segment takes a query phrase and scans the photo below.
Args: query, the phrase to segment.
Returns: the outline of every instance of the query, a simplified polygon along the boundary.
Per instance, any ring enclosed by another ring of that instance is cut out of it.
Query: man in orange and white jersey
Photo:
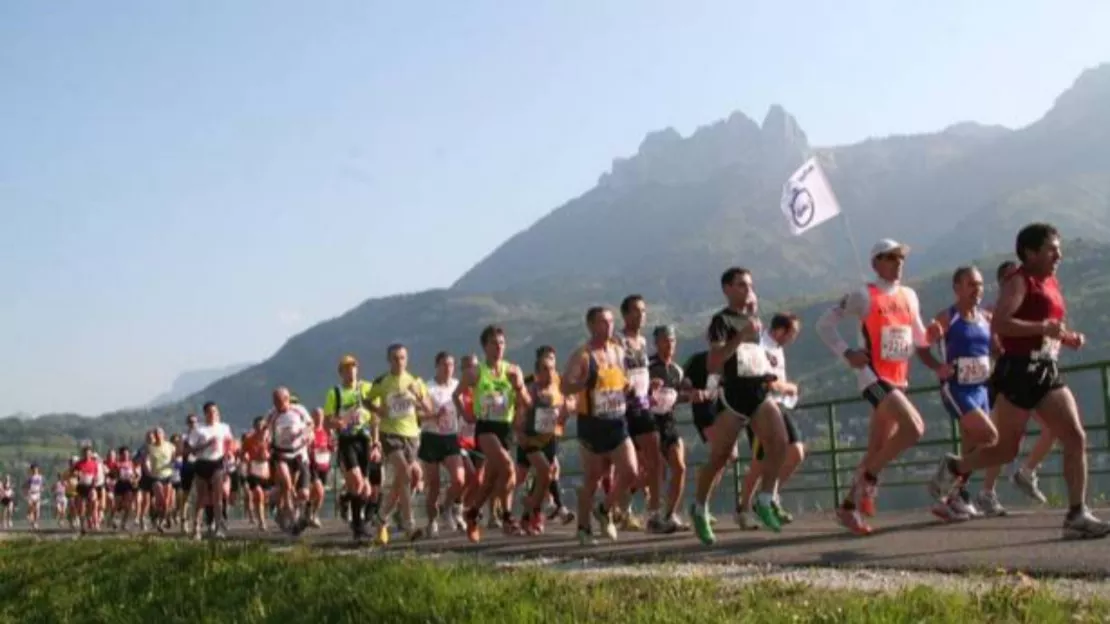
[[[904,392],[908,385],[909,362],[918,347],[927,346],[932,340],[920,317],[918,296],[916,292],[900,283],[908,246],[886,238],[873,246],[870,257],[877,279],[844,297],[839,305],[827,311],[817,322],[816,329],[825,344],[855,370],[860,392],[873,407],[867,451],[858,468],[849,491],[838,512],[840,522],[855,533],[865,535],[872,531],[861,515],[874,516],[879,472],[904,451],[916,444],[924,434],[924,421]],[[862,328],[860,348],[851,348],[840,335],[837,326],[848,316]]]

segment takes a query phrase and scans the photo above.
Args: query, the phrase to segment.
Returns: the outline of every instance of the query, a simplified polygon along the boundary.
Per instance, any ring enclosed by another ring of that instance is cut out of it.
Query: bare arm
[[[921,345],[920,342],[916,348],[917,357],[931,370],[936,371],[942,367],[944,363],[937,359],[932,352],[932,344],[927,344]],[[949,315],[942,309],[933,319],[933,324],[939,328],[940,336],[945,335],[949,327]],[[917,332],[916,325],[920,324],[919,315],[918,320],[915,324],[915,336]]]
[[[587,376],[588,372],[589,360],[585,347],[579,347],[569,358],[561,382],[561,390],[564,395],[573,395],[578,393],[585,389]]]
[[[474,372],[464,372],[461,376],[460,380],[452,394],[452,401],[456,407],[457,413],[465,418],[466,414],[464,405],[462,401],[462,397],[464,393],[472,388],[475,382]]]

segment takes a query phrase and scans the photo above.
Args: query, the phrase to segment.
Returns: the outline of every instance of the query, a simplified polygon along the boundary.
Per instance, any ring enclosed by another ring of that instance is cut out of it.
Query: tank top
[[[120,481],[131,481],[134,476],[134,467],[131,461],[120,461],[117,466],[117,473]]]
[[[1062,320],[1066,315],[1066,304],[1055,275],[1043,276],[1034,276],[1027,273],[1023,267],[1016,270],[1008,279],[1022,279],[1025,285],[1026,293],[1013,318],[1030,322],[1039,322],[1049,320]],[[1032,359],[1056,361],[1061,346],[1059,340],[1041,336],[1018,337],[1014,336],[1000,336],[1004,355],[1024,357]]]
[[[991,330],[985,315],[981,309],[977,308],[973,310],[971,319],[965,319],[956,307],[952,306],[948,309],[949,323],[944,339],[945,361],[954,368],[955,376],[948,382],[960,386],[976,386],[986,383],[991,373]]]
[[[645,411],[650,405],[649,391],[650,387],[649,358],[646,349],[646,343],[640,345],[638,340],[632,339],[622,333],[618,338],[618,342],[624,350],[624,361],[625,375],[632,387],[633,392],[627,401],[627,410],[630,415]]]
[[[330,467],[331,461],[331,436],[328,430],[323,427],[314,429],[311,450],[312,460],[314,464],[320,468],[326,468]]]
[[[438,435],[457,435],[459,431],[459,418],[452,396],[458,385],[458,379],[449,379],[446,384],[441,385],[433,380],[428,386],[428,391],[433,407],[434,418],[429,418],[421,420],[421,430],[426,433]]]
[[[535,382],[529,384],[529,393],[534,401],[532,407],[528,412],[524,425],[525,434],[530,437],[537,436],[562,435],[562,428],[559,424],[559,414],[564,402],[564,398],[560,390],[557,379],[550,387],[546,388]]]
[[[41,474],[31,475],[28,481],[27,489],[30,496],[40,496],[42,492],[44,483],[44,479]]]
[[[896,387],[908,387],[909,360],[915,353],[913,330],[915,319],[904,287],[899,286],[893,292],[888,294],[873,284],[868,284],[870,307],[862,327],[866,350],[870,357],[870,366],[878,378]]]
[[[507,372],[510,366],[508,362],[503,361],[498,364],[497,374],[484,362],[479,365],[478,380],[474,388],[474,404],[478,420],[496,422],[511,423],[515,413],[515,393],[507,377]]]
[[[465,413],[472,418],[475,418],[473,388],[468,388],[460,394],[460,402]],[[475,426],[473,422],[468,422],[464,419],[460,419],[460,425],[459,436],[460,440],[473,440],[475,436]]]
[[[623,420],[627,411],[626,392],[627,379],[622,366],[611,364],[611,358],[607,357],[604,366],[595,358],[593,350],[590,350],[586,388],[579,396],[580,416],[606,420]],[[611,346],[607,346],[607,354],[611,355]]]

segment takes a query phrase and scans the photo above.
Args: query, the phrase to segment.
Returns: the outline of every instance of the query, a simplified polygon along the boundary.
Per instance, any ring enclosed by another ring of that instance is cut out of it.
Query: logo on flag
[[[799,235],[839,214],[840,208],[832,189],[816,158],[811,158],[794,173],[784,185],[781,206],[783,212],[787,219],[793,235]]]

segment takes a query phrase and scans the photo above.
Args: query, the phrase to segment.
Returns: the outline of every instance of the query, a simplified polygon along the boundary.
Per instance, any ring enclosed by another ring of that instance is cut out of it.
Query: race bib
[[[1054,361],[1058,360],[1061,347],[1061,341],[1053,338],[1045,337],[1042,340],[1042,344],[1041,348],[1035,351],[1030,354],[1030,359],[1037,360],[1045,360]]]
[[[457,412],[453,403],[449,402],[440,407],[440,411],[437,420],[438,427],[441,434],[449,434],[457,432],[458,422]]]
[[[555,432],[558,416],[558,409],[547,407],[537,407],[535,410],[535,428],[538,434],[547,434]]]
[[[651,410],[654,414],[667,414],[674,410],[678,398],[678,394],[676,390],[672,388],[661,388],[654,396],[655,400]]]
[[[460,426],[459,437],[462,438],[475,438],[475,424],[463,421]]]
[[[316,451],[314,455],[316,464],[321,467],[326,467],[330,466],[331,460],[331,451]]]
[[[908,326],[898,325],[890,325],[882,327],[880,334],[880,343],[881,359],[888,361],[905,361],[910,359],[914,353],[914,346],[912,328]]]
[[[627,371],[627,378],[633,390],[635,396],[641,398],[647,396],[650,386],[650,376],[647,368],[640,367],[638,368],[632,368]]]
[[[957,383],[963,385],[977,385],[985,383],[989,379],[991,371],[991,364],[989,356],[982,356],[978,357],[961,357],[956,360],[957,370]]]
[[[85,486],[92,485],[94,481],[94,476],[86,473],[80,473],[78,479],[79,484]]]
[[[747,343],[743,343],[738,347],[736,352],[737,372],[737,377],[762,377],[772,372],[770,364],[765,351],[760,345]]]
[[[594,415],[604,418],[624,418],[626,410],[626,399],[623,390],[594,390],[591,395],[594,407]]]
[[[339,415],[349,424],[342,430],[347,433],[353,433],[362,428],[365,422],[369,420],[368,413],[364,408],[358,407],[344,411]]]
[[[507,401],[505,396],[500,393],[491,393],[482,396],[481,406],[486,419],[499,419],[504,417],[507,412]]]
[[[249,472],[252,476],[259,477],[265,477],[268,473],[268,463],[264,461],[251,461],[249,467]]]
[[[119,468],[119,476],[120,480],[128,481],[132,479],[133,471],[130,466],[124,466]]]
[[[389,419],[399,419],[411,415],[414,409],[414,405],[413,398],[407,393],[402,393],[398,392],[390,395],[388,399]]]

